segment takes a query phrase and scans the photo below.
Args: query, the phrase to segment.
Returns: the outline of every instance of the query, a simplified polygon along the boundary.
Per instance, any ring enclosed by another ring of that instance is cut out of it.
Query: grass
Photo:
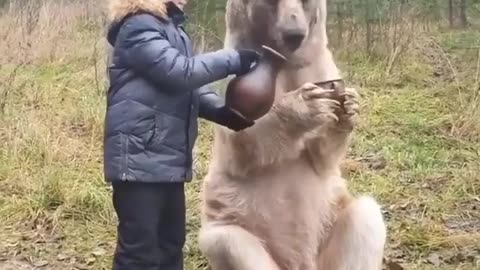
[[[105,50],[101,31],[94,31],[90,23],[99,24],[96,15],[87,18],[88,23],[79,23],[71,18],[84,18],[88,12],[70,7],[60,18],[41,15],[39,25],[58,25],[68,19],[72,24],[62,26],[57,34],[39,27],[30,34],[8,31],[20,22],[12,22],[11,14],[1,15],[0,22],[9,24],[0,33],[9,42],[0,45],[6,53],[0,56],[0,244],[0,269],[9,269],[6,265],[21,264],[10,269],[32,269],[31,264],[49,269],[109,269],[115,241],[115,215],[111,204],[110,187],[103,182],[102,159],[103,122],[105,99],[103,91]],[[391,72],[385,74],[386,62],[373,60],[358,52],[354,54],[337,53],[340,64],[350,82],[360,86],[362,97],[362,117],[360,126],[356,133],[345,169],[352,191],[357,194],[372,194],[382,204],[389,231],[386,261],[392,270],[396,263],[407,269],[480,269],[480,125],[478,61],[478,50],[456,48],[479,45],[480,36],[477,31],[436,33],[416,39],[409,52],[403,55]],[[202,121],[195,152],[196,179],[187,187],[188,209],[188,238],[185,250],[186,269],[209,269],[197,247],[196,236],[199,226],[199,195],[201,180],[207,169],[212,134],[211,125]],[[45,11],[55,12],[60,6],[50,5]],[[22,50],[28,43],[38,46]]]

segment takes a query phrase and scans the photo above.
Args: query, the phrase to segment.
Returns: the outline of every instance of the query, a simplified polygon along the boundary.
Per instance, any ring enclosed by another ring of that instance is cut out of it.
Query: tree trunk
[[[365,13],[366,31],[366,50],[368,54],[370,54],[372,45],[372,37],[371,20],[369,0],[365,0]]]
[[[449,23],[451,28],[455,27],[454,26],[454,17],[453,13],[454,15],[453,8],[453,0],[449,0]]]
[[[336,5],[337,13],[337,21],[338,25],[337,32],[337,46],[342,46],[343,36],[343,15],[342,8],[343,4],[342,2],[338,2]]]
[[[467,3],[466,5],[466,0],[461,0],[460,3],[460,15],[461,25],[464,29],[465,28],[468,26],[468,22],[466,13],[466,9]]]

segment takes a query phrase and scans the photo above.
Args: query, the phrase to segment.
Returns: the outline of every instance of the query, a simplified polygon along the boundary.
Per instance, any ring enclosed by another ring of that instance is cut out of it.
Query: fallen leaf
[[[392,260],[388,261],[387,260],[386,265],[388,270],[404,270],[404,267],[402,266],[398,263],[394,261],[390,261]]]
[[[97,249],[93,250],[92,254],[96,257],[100,257],[106,255],[106,250],[102,248],[95,248]]]
[[[410,202],[407,202],[399,206],[400,209],[405,210],[410,204]]]
[[[14,242],[16,243],[9,243],[5,244],[6,247],[11,248],[17,247],[17,246],[21,244],[18,242]]]
[[[437,254],[435,253],[433,253],[429,255],[427,259],[428,262],[437,267],[441,265],[442,261],[441,257]]]
[[[351,159],[347,159],[342,162],[342,169],[346,172],[347,172],[351,173],[360,171],[362,168],[362,163],[359,161]]]
[[[59,261],[63,261],[67,259],[68,257],[68,256],[64,254],[60,254],[57,256],[57,260]]]
[[[39,260],[41,261],[37,261],[32,264],[36,267],[43,267],[49,264],[49,262],[45,260]]]
[[[91,268],[87,265],[83,264],[78,264],[74,267],[80,270],[88,270]]]
[[[95,257],[91,257],[86,260],[87,265],[91,265],[92,264],[96,261]]]
[[[377,160],[373,162],[370,164],[370,168],[374,170],[379,170],[384,169],[387,165],[387,164],[386,160],[382,158],[382,159]]]

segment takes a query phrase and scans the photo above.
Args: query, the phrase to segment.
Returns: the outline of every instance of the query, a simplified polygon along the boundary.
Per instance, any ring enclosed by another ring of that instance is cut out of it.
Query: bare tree
[[[464,29],[465,28],[468,26],[468,22],[466,13],[467,5],[466,0],[461,0],[460,3],[460,19],[461,25]]]
[[[366,47],[367,53],[370,53],[371,52],[372,42],[372,38],[371,19],[371,13],[370,2],[369,0],[365,0],[365,13],[366,33]]]
[[[449,21],[450,27],[454,27],[454,7],[453,0],[449,0]]]

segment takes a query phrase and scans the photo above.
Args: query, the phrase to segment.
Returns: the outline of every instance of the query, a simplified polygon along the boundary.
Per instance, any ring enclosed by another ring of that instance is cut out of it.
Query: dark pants
[[[113,204],[119,220],[117,231],[117,245],[114,256],[113,265],[113,270],[183,270],[183,254],[182,250],[185,242],[185,199],[183,183],[162,183],[158,184],[138,183],[123,183],[113,183]]]

